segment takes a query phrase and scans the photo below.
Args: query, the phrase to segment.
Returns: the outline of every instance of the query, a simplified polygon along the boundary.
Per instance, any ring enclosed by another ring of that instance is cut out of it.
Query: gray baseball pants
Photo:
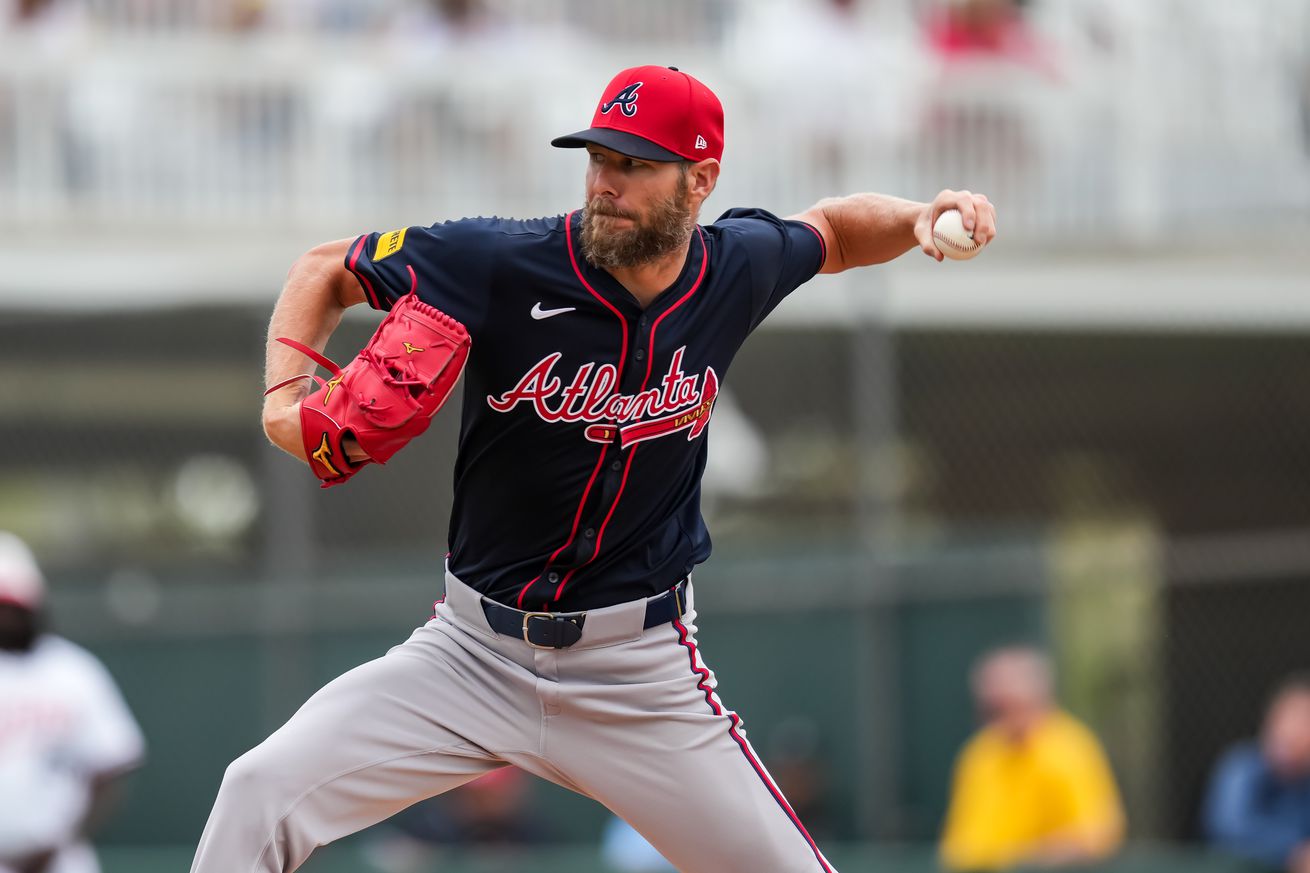
[[[414,803],[456,787],[509,763],[600,802],[637,828],[682,873],[832,873],[832,868],[809,837],[747,741],[737,716],[718,700],[714,675],[699,656],[692,605],[682,619],[644,630],[644,599],[588,612],[580,641],[567,649],[535,649],[518,638],[497,635],[487,623],[479,594],[448,573],[446,594],[433,619],[384,656],[352,670],[322,688],[278,731],[229,766],[191,868],[193,873],[286,873],[301,866],[314,849],[385,819]]]

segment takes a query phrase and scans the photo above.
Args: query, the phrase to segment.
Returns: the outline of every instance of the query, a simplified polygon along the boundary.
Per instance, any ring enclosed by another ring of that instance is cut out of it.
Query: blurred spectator
[[[948,61],[998,60],[1017,63],[1052,74],[1055,68],[1053,60],[1042,45],[1016,0],[950,0],[928,20],[926,32],[929,45],[938,56]]]
[[[1257,863],[1270,870],[1310,873],[1310,674],[1302,674],[1286,679],[1276,692],[1267,708],[1260,740],[1237,744],[1220,759],[1212,777],[1203,818],[1208,841],[1217,849]]]
[[[531,801],[531,782],[526,772],[507,765],[445,795],[416,804],[393,818],[367,850],[370,861],[379,869],[393,873],[430,870],[442,854],[449,850],[477,849],[481,852],[515,849],[544,842],[548,839],[549,831]]]
[[[865,179],[869,167],[913,130],[924,65],[917,54],[912,21],[886,0],[777,0],[742,4],[728,44],[728,56],[750,81],[768,125],[758,133],[773,142],[782,124],[803,139],[794,153],[781,159],[804,160],[812,173],[821,174],[810,182],[818,188],[839,188],[852,184],[850,177]],[[781,158],[770,151],[769,161]]]
[[[624,820],[613,815],[607,822],[602,835],[601,855],[607,867],[619,873],[676,873],[676,869],[638,832]]]
[[[29,549],[15,536],[0,531],[0,719],[0,873],[97,873],[99,866],[85,838],[106,811],[117,778],[140,763],[144,747],[142,735],[107,671],[89,652],[45,630],[44,581]]]
[[[782,722],[771,733],[766,759],[770,774],[807,830],[816,837],[830,832],[829,821],[825,802],[827,785],[820,751],[818,727],[810,718],[796,717]],[[602,837],[602,856],[608,867],[620,873],[662,873],[675,869],[641,834],[620,818],[612,816],[605,827]]]
[[[305,31],[319,31],[340,34],[365,34],[382,30],[395,5],[394,0],[236,0],[237,5],[248,7],[267,29],[286,32]]]
[[[398,37],[416,42],[415,50],[423,49],[429,62],[450,49],[479,43],[490,49],[498,48],[506,39],[515,39],[515,31],[505,19],[492,13],[483,0],[423,0],[407,4],[394,19],[393,28]]]
[[[1002,191],[1007,202],[1017,205],[1035,198],[1049,197],[1063,177],[1050,175],[1063,160],[1082,146],[1076,132],[1085,121],[1085,96],[1070,85],[1063,55],[1057,65],[1055,51],[1030,20],[1027,9],[1015,0],[943,0],[934,4],[923,25],[922,45],[929,58],[925,98],[918,104],[917,159],[926,178],[968,179],[973,189]]]
[[[798,716],[782,721],[770,734],[766,761],[770,774],[809,833],[817,838],[830,835],[832,830],[829,812],[826,801],[828,787],[824,762],[821,752],[819,727],[810,717]]]
[[[590,48],[575,45],[567,31],[540,27],[528,16],[507,14],[486,0],[410,0],[399,6],[390,23],[385,50],[392,68],[370,92],[369,101],[381,112],[380,137],[367,148],[390,150],[396,171],[392,179],[373,177],[372,184],[412,192],[415,185],[428,185],[435,203],[448,200],[476,189],[477,195],[507,202],[518,193],[537,184],[532,163],[523,161],[525,117],[544,109],[505,99],[504,77],[519,69],[552,67],[558,59]],[[394,79],[447,84],[399,91],[386,104],[376,95],[393,93],[387,83]],[[458,71],[480,68],[479,76],[467,76]],[[415,131],[441,131],[436,137]],[[460,160],[444,159],[457,152]]]
[[[1053,672],[1048,658],[1036,649],[1015,646],[988,652],[973,669],[972,688],[985,725],[965,746],[958,759],[940,852],[943,865],[948,869],[972,871],[1009,869],[1022,864],[1049,866],[1090,862],[1104,858],[1116,851],[1123,838],[1124,818],[1115,781],[1101,746],[1090,730],[1057,707],[1053,695]]]
[[[80,12],[81,7],[69,0],[0,0],[0,22],[14,29],[39,27],[63,20],[70,16]]]
[[[494,83],[507,73],[539,64],[555,64],[561,55],[594,50],[594,41],[587,35],[562,22],[540,17],[487,0],[398,0],[387,21],[387,53],[411,75],[430,78],[436,71],[458,69],[465,64],[494,65],[476,78],[458,77],[460,90],[468,92],[469,107],[498,118],[502,115],[486,104],[500,102],[502,91],[483,91],[484,79]],[[511,100],[515,122],[525,107]]]
[[[236,33],[247,33],[256,31],[266,26],[267,22],[267,4],[262,0],[234,0],[226,11],[227,19],[224,23],[228,29]]]
[[[507,766],[483,776],[443,798],[417,805],[396,820],[397,826],[413,838],[432,843],[456,846],[478,845],[483,847],[539,843],[544,840],[546,833],[530,803],[530,783],[527,774],[515,767]]]
[[[0,0],[0,39],[7,37],[20,40],[24,46],[46,57],[64,57],[86,36],[89,22],[85,6],[76,0]]]

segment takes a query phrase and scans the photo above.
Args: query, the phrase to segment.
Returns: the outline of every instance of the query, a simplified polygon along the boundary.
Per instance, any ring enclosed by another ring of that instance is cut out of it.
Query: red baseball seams
[[[357,270],[358,259],[365,246],[367,235],[362,235],[358,240],[351,255],[348,267],[362,285],[368,296],[370,304],[374,309],[383,309],[369,279]]]
[[[971,241],[971,245],[966,247],[945,236],[941,235],[934,231],[933,238],[935,243],[945,246],[953,250],[963,253],[969,253],[974,251],[980,247],[978,243]]]
[[[741,722],[740,717],[730,710],[726,710],[709,684],[711,678],[708,668],[698,662],[699,652],[686,626],[678,617],[672,621],[679,634],[679,641],[688,651],[691,670],[699,679],[697,687],[702,693],[714,714],[727,717],[729,721],[729,734],[744,754],[752,768],[780,807],[807,842],[825,873],[834,873],[814,841],[754,753],[752,748],[738,730]]]

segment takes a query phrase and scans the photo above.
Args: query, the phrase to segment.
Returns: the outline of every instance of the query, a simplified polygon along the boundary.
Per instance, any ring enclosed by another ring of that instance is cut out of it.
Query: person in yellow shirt
[[[940,850],[941,865],[952,871],[998,871],[1025,865],[1049,866],[1092,862],[1112,855],[1124,839],[1125,819],[1115,781],[1100,743],[1088,728],[1057,707],[1053,695],[1053,671],[1045,654],[1029,647],[1009,647],[986,653],[974,668],[971,685],[986,725],[966,743],[958,758]]]

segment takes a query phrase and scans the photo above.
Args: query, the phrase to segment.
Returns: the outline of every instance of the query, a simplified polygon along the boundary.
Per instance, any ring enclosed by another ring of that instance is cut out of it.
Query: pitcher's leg
[[[595,797],[641,832],[682,873],[834,873],[747,741],[738,717],[724,706],[715,693],[713,675],[700,657],[691,625],[680,623],[651,630],[640,644],[599,651],[618,653],[635,668],[627,684],[617,684],[604,691],[608,699],[574,690],[572,697],[588,711],[569,721],[576,737],[562,730],[551,737],[572,776]]]
[[[299,867],[315,848],[367,827],[424,798],[447,791],[502,765],[484,746],[519,747],[519,738],[504,732],[513,715],[502,710],[514,698],[513,687],[520,680],[493,658],[481,657],[448,626],[434,621],[387,655],[344,674],[316,693],[283,727],[228,768],[192,866],[192,873],[287,873]],[[498,669],[499,710],[492,718],[478,711],[481,705],[471,683],[487,681]],[[521,724],[534,721],[526,709]]]

